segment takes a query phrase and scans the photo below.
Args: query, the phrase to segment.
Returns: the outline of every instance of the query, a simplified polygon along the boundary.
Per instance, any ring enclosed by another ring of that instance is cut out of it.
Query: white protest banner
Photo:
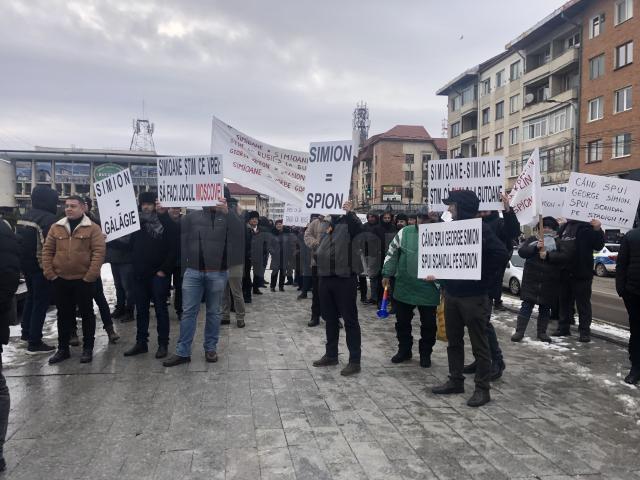
[[[222,152],[224,159],[224,169],[226,178],[244,185],[250,185],[252,189],[286,203],[297,205],[302,205],[308,157],[308,153],[304,152],[284,149],[270,145],[243,133],[213,116],[211,152]]]
[[[482,267],[482,221],[479,217],[475,219],[455,221],[444,223],[425,224],[419,225],[419,255],[418,278],[424,279],[429,276],[433,276],[437,279],[480,280]]]
[[[303,212],[301,207],[298,207],[288,204],[285,205],[283,224],[286,226],[305,227],[309,222],[309,215]]]
[[[165,207],[201,207],[217,205],[219,200],[224,198],[224,182],[221,156],[162,157],[158,158],[158,201]]]
[[[140,226],[137,204],[130,172],[127,168],[93,184],[100,216],[101,226],[107,242],[114,240],[139,230]]]
[[[549,185],[542,187],[542,200],[541,204],[543,217],[549,216],[556,218],[561,218],[563,215],[563,210],[567,189],[567,183],[563,184]]]
[[[539,148],[535,148],[531,154],[521,173],[516,180],[513,188],[510,193],[510,204],[521,225],[532,225],[538,222],[542,211],[541,204],[541,182],[540,167]]]
[[[563,212],[563,216],[568,219],[587,221],[597,219],[605,226],[625,228],[632,228],[638,205],[640,201],[640,182],[612,177],[594,175],[572,172],[567,187],[567,192]]]
[[[305,197],[303,207],[303,211],[310,213],[331,214],[339,214],[343,213],[342,205],[349,199],[349,195],[353,158],[356,151],[352,140],[339,141],[311,143],[305,188]]]
[[[505,178],[504,157],[479,157],[477,158],[459,158],[440,160],[432,160],[428,162],[428,202],[431,211],[443,212],[447,210],[447,206],[443,204],[442,200],[447,198],[450,191],[464,189],[474,191],[480,200],[479,210],[502,210],[503,206],[501,198],[504,188]]]

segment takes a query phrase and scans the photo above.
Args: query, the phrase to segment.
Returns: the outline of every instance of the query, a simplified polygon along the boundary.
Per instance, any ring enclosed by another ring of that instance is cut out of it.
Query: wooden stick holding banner
[[[545,251],[544,242],[544,235],[543,216],[539,214],[539,222],[538,226],[539,232],[538,234],[539,238],[543,243],[541,248],[540,251],[543,252]]]

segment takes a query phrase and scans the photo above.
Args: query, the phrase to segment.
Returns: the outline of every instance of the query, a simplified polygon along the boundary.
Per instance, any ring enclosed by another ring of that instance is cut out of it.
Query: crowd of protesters
[[[32,190],[32,206],[17,223],[15,231],[4,221],[0,221],[0,342],[9,342],[9,312],[15,308],[13,297],[22,271],[28,290],[20,327],[27,354],[53,353],[48,362],[53,365],[71,358],[71,346],[78,346],[77,317],[82,319],[82,363],[92,362],[96,323],[94,300],[110,343],[120,340],[112,321],[136,322],[136,337],[123,355],[129,357],[148,353],[151,304],[155,313],[157,340],[156,356],[167,368],[190,362],[200,306],[205,303],[204,350],[206,362],[217,362],[220,324],[231,324],[231,313],[235,313],[237,329],[245,327],[246,309],[267,285],[273,294],[297,287],[299,301],[311,298],[309,328],[325,323],[326,347],[324,355],[312,363],[316,367],[337,365],[340,329],[344,330],[350,359],[341,372],[345,376],[359,373],[362,345],[357,301],[383,309],[383,298],[389,297],[388,314],[395,315],[398,349],[389,361],[400,364],[413,358],[412,321],[416,310],[420,317],[419,365],[429,369],[436,338],[438,308],[443,303],[449,373],[447,382],[432,389],[433,394],[464,393],[464,374],[474,373],[475,389],[467,405],[480,406],[490,401],[490,384],[501,377],[506,366],[492,321],[492,309],[502,309],[502,279],[514,248],[525,261],[519,311],[512,342],[523,340],[534,306],[538,306],[537,339],[552,342],[547,330],[554,311],[560,313],[555,336],[568,336],[577,309],[579,341],[590,342],[593,252],[604,247],[604,233],[599,222],[562,222],[546,216],[541,224],[543,230],[523,239],[518,221],[504,196],[504,211],[479,211],[479,198],[471,191],[452,191],[444,203],[449,206],[449,221],[482,218],[482,273],[480,281],[418,278],[419,225],[444,221],[441,216],[421,207],[415,213],[370,211],[364,225],[346,201],[342,215],[313,215],[307,227],[288,227],[280,218],[273,222],[255,212],[243,212],[225,189],[225,199],[218,206],[186,211],[159,205],[154,192],[142,192],[139,197],[140,231],[106,243],[90,199],[73,195],[65,199],[61,215],[57,193],[45,185]],[[622,238],[617,267],[616,287],[628,310],[631,330],[629,353],[632,367],[624,381],[637,384],[640,376],[640,230],[636,227]],[[57,306],[58,348],[43,342],[43,324],[51,301]],[[110,263],[116,291],[115,308],[110,312],[100,276],[103,263]],[[9,397],[4,377],[0,373],[0,438],[6,428]],[[172,288],[174,313],[179,323],[175,353],[169,354],[171,326],[168,303]],[[474,362],[464,364],[464,327],[470,338]]]

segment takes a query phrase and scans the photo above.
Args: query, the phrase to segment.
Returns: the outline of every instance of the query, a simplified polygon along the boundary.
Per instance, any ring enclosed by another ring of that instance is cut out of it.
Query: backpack
[[[26,228],[32,228],[35,230],[36,246],[36,257],[38,264],[41,269],[43,268],[42,261],[42,253],[43,247],[45,240],[41,227],[36,223],[31,221],[25,220],[18,220],[17,225]],[[23,239],[21,238],[21,244]]]

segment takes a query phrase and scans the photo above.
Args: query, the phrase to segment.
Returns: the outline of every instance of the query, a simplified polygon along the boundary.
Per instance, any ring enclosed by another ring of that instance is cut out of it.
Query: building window
[[[567,50],[571,48],[578,48],[580,45],[580,34],[581,33],[577,32],[568,37],[565,41],[565,49]]]
[[[489,152],[489,139],[488,137],[481,139],[481,153],[484,154],[488,154]]]
[[[601,119],[603,118],[603,97],[599,97],[589,101],[588,106],[588,120],[589,122]]]
[[[612,158],[618,158],[630,155],[631,141],[631,133],[625,133],[613,137],[613,153]]]
[[[602,139],[599,139],[588,143],[588,150],[587,163],[592,163],[602,161],[603,143]]]
[[[410,188],[405,188],[404,191],[404,196],[409,199],[413,199],[413,190]]]
[[[522,161],[518,160],[512,160],[510,163],[510,172],[509,176],[512,178],[513,177],[517,177],[519,174],[519,167]]]
[[[495,150],[502,150],[504,145],[503,144],[504,136],[504,132],[501,132],[495,135]]]
[[[427,163],[432,160],[432,154],[430,153],[423,153],[422,156],[422,161],[425,165],[425,167]]]
[[[548,117],[545,116],[532,119],[524,122],[523,127],[524,138],[522,139],[525,141],[532,140],[539,137],[546,136],[547,132],[547,118]]]
[[[496,106],[495,119],[497,120],[501,120],[504,116],[504,100],[500,102],[496,103],[495,108]]]
[[[614,113],[618,113],[626,111],[632,109],[632,88],[633,87],[629,86],[622,89],[615,91],[614,96]]]
[[[456,96],[452,98],[451,103],[451,111],[456,111],[460,109],[461,107],[461,97],[460,95],[456,95]]]
[[[491,78],[486,78],[488,79],[483,80],[480,85],[481,96],[483,96],[487,95],[491,93]]]
[[[498,88],[502,86],[506,83],[505,74],[505,70],[503,69],[496,73],[496,88]]]
[[[456,122],[451,125],[451,139],[460,135],[460,122]]]
[[[618,0],[615,4],[615,9],[614,14],[615,18],[614,20],[615,26],[633,17],[633,0]]]
[[[510,145],[514,145],[518,144],[519,140],[519,127],[514,127],[509,130],[509,143]]]
[[[450,151],[450,158],[457,158],[460,154],[460,148],[458,147],[459,148],[455,148],[451,150]]]
[[[516,112],[520,109],[520,94],[517,94],[510,97],[510,114],[512,114]]]
[[[414,155],[412,154],[405,154],[405,163],[408,164],[414,164]]]
[[[602,33],[604,26],[604,21],[605,17],[604,14],[601,14],[591,19],[590,24],[590,28],[589,32],[590,34],[590,38],[594,38],[598,36]]]
[[[516,80],[520,78],[522,73],[521,65],[521,61],[519,60],[510,65],[510,80],[512,81]]]
[[[462,105],[465,105],[470,103],[476,100],[475,90],[475,86],[471,86],[462,91]]]
[[[490,108],[488,107],[482,110],[482,125],[485,125],[489,123],[490,121]]]
[[[49,161],[37,161],[36,164],[36,182],[47,183],[51,183],[52,179],[52,163]]]
[[[16,182],[32,182],[32,161],[15,161]]]
[[[414,172],[412,171],[405,171],[404,174],[404,180],[407,181],[413,181],[414,179]]]
[[[632,63],[633,61],[633,41],[631,41],[619,46],[615,48],[615,68],[620,68]]]
[[[590,59],[589,62],[590,75],[590,79],[595,79],[601,77],[604,73],[604,54],[602,54],[597,56]]]
[[[548,127],[549,135],[555,134],[568,129],[572,127],[572,118],[570,114],[570,107],[567,107],[556,111],[549,114],[549,118]]]
[[[540,151],[539,157],[540,159],[540,168],[541,172],[548,172],[549,170],[549,157],[550,151],[546,150],[544,151]],[[523,166],[527,162],[530,156],[530,152],[526,156],[526,161],[523,157]]]

